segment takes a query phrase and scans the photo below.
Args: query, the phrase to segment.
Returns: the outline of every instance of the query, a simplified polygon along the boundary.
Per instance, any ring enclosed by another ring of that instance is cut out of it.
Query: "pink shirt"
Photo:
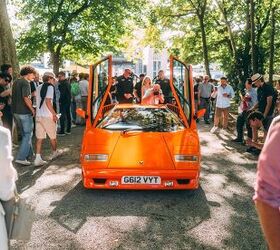
[[[255,187],[255,191],[254,200],[258,199],[262,201],[275,208],[280,208],[280,116],[277,116],[272,122],[267,135],[266,140],[258,161],[258,165],[257,178]]]

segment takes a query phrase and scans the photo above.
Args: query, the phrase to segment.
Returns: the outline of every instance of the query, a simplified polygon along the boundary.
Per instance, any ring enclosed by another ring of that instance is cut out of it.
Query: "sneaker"
[[[76,124],[72,124],[71,127],[73,128],[78,126]]]
[[[251,153],[252,153],[256,150],[255,149],[254,147],[251,147],[247,148],[246,152]]]
[[[230,133],[226,130],[228,129],[222,129],[221,128],[220,133],[224,135],[228,135]]]
[[[26,160],[15,160],[15,162],[22,165],[27,166],[31,165],[31,162]]]
[[[67,134],[60,132],[59,133],[58,131],[57,136],[65,136]]]
[[[218,127],[217,126],[213,126],[211,130],[210,131],[211,133],[215,133],[217,131]]]
[[[65,132],[65,134],[70,135],[72,133],[70,132]]]
[[[59,156],[60,156],[61,153],[57,150],[55,151],[50,155],[49,160],[51,161],[55,159]]]
[[[41,158],[37,158],[36,160],[35,158],[34,165],[35,166],[42,166],[48,163],[47,162],[47,161],[42,160]]]
[[[233,142],[239,143],[243,143],[243,140],[238,138],[231,140]]]

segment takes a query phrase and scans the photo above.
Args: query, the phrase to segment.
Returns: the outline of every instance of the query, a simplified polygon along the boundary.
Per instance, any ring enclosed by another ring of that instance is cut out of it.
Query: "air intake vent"
[[[188,179],[177,179],[177,183],[180,185],[186,185],[190,183],[190,180]]]
[[[106,179],[96,178],[93,179],[95,185],[104,185],[106,181]]]

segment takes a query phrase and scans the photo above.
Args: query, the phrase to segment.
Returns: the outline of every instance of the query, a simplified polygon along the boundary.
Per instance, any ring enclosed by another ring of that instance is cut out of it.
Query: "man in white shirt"
[[[36,146],[36,157],[34,163],[35,166],[39,166],[43,165],[47,163],[46,161],[42,160],[41,155],[41,150],[43,139],[45,139],[47,134],[49,136],[51,145],[53,152],[51,158],[52,160],[58,155],[57,150],[57,144],[56,135],[58,115],[57,114],[54,107],[55,93],[54,87],[56,80],[54,74],[50,72],[46,72],[43,76],[43,81],[44,83],[37,87],[37,92],[36,101],[37,105],[36,110],[36,139],[37,137]]]
[[[214,121],[214,125],[212,129],[210,131],[211,133],[215,133],[218,128],[219,122],[221,117],[223,118],[222,121],[222,126],[224,130],[226,130],[228,125],[228,117],[230,105],[230,100],[234,98],[235,94],[233,89],[229,84],[228,86],[227,78],[225,77],[221,77],[220,82],[221,83],[218,87],[216,91],[217,91],[217,97],[215,114]]]

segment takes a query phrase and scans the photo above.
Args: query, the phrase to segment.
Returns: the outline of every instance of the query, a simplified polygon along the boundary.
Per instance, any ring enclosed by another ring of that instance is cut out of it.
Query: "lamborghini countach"
[[[86,120],[86,127],[83,136],[80,157],[83,184],[85,188],[90,189],[193,189],[199,188],[200,164],[201,158],[199,138],[196,126],[196,119],[204,114],[204,110],[194,111],[194,97],[192,75],[192,67],[173,57],[170,57],[170,88],[172,92],[173,99],[172,103],[154,105],[132,104],[120,104],[111,102],[110,93],[112,86],[112,56],[108,56],[90,67],[89,94],[87,110],[78,109],[77,113]]]

